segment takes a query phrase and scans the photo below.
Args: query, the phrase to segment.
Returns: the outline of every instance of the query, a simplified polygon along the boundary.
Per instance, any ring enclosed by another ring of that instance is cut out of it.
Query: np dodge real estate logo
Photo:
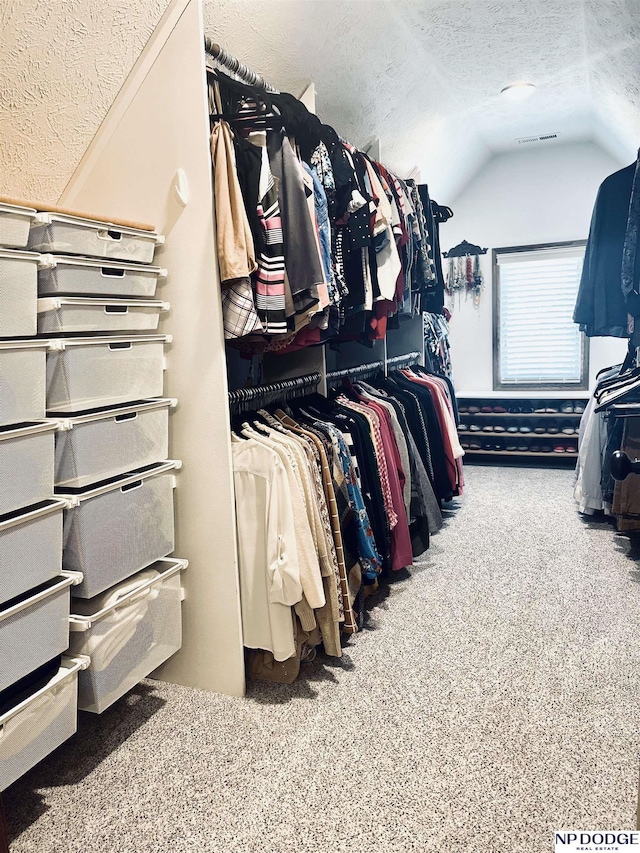
[[[640,832],[570,830],[555,833],[555,853],[605,853],[615,853],[615,851],[640,851]]]

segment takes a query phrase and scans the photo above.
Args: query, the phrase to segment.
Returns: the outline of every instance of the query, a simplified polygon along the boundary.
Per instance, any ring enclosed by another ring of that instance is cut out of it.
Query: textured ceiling
[[[442,200],[451,199],[491,153],[514,148],[516,138],[558,131],[561,141],[594,138],[623,160],[631,157],[640,139],[640,2],[634,0],[317,0],[204,0],[205,31],[279,88],[300,94],[310,80],[316,84],[318,113],[360,147],[379,137],[383,159],[403,173],[417,166]],[[60,193],[165,7],[166,0],[0,0],[0,190],[54,200]],[[519,79],[537,83],[536,93],[526,102],[511,104],[498,94],[503,86]]]

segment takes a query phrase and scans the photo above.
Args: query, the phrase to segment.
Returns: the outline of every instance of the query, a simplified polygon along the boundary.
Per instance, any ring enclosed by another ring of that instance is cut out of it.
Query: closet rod
[[[205,52],[217,62],[235,75],[247,84],[273,94],[279,94],[279,90],[267,83],[262,76],[247,67],[208,36],[205,36]]]
[[[235,409],[256,401],[269,402],[269,398],[283,399],[291,395],[298,395],[301,391],[318,386],[321,378],[320,373],[316,372],[282,380],[272,383],[233,390],[228,393],[230,409]]]
[[[357,378],[367,375],[371,375],[385,368],[385,364],[388,369],[397,369],[415,364],[420,361],[421,355],[419,352],[416,351],[405,354],[389,358],[384,361],[373,362],[360,365],[350,368],[327,373],[326,380],[328,385],[333,385],[345,378]]]

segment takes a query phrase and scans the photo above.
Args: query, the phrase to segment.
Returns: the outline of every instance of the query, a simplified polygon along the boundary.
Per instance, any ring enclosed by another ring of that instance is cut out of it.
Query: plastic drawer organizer
[[[55,442],[54,435],[58,425],[53,421],[0,428],[0,516],[50,499],[53,493]]]
[[[64,574],[0,606],[0,690],[4,690],[48,661],[67,650],[69,641],[70,586],[78,582],[79,576],[73,573]]]
[[[154,232],[119,226],[112,223],[55,213],[38,213],[33,221],[29,236],[29,248],[35,251],[46,253],[50,252],[104,258],[109,258],[147,264],[152,262],[156,246],[163,244],[165,238]]]
[[[123,336],[67,339],[50,342],[51,348],[47,354],[47,409],[66,412],[160,397],[163,392],[164,344],[171,342],[171,337],[163,335],[138,335],[129,337]]]
[[[59,422],[59,431],[56,435],[55,470],[55,485],[60,488],[68,487],[81,488],[166,459],[168,454],[169,410],[177,404],[176,400],[160,399],[127,406],[113,407],[74,414]]]
[[[73,594],[82,598],[90,598],[104,591],[154,562],[165,557],[174,550],[174,516],[173,493],[175,486],[174,472],[180,468],[181,462],[168,461],[116,478],[109,483],[60,495],[69,501],[70,508],[66,510],[64,536],[63,564],[65,571],[82,572],[84,578]]]
[[[60,500],[50,500],[40,505],[0,517],[0,605],[60,575],[62,567],[63,521],[63,513],[66,503]]]
[[[180,573],[188,566],[187,561],[171,559],[157,562],[102,595],[83,601],[73,599],[70,621],[70,654],[89,656],[91,660],[89,668],[79,676],[78,708],[87,711],[101,713],[179,650],[182,640],[181,603],[183,596]]]
[[[88,665],[87,660],[63,658],[62,664],[56,675],[44,686],[0,716],[0,792],[4,790],[74,734],[77,729],[77,707],[78,673]]]
[[[46,413],[46,352],[49,347],[49,341],[13,341],[0,343],[0,426],[42,420]]]
[[[54,297],[37,299],[38,329],[39,334],[56,333],[73,333],[139,331],[153,331],[158,328],[160,313],[169,309],[169,303],[156,300],[134,300],[117,299],[105,300],[98,297],[85,298],[79,297]]]
[[[8,337],[31,336],[36,334],[37,273],[40,256],[36,253],[18,251],[0,248],[0,337]]]
[[[35,219],[36,213],[35,209],[12,204],[0,203],[0,246],[11,248],[23,248],[27,246],[31,222]]]
[[[38,276],[38,290],[41,295],[73,294],[78,295],[131,297],[151,299],[155,296],[158,280],[166,278],[168,270],[157,267],[142,266],[120,262],[105,262],[93,259],[59,256],[47,254],[40,256]]]

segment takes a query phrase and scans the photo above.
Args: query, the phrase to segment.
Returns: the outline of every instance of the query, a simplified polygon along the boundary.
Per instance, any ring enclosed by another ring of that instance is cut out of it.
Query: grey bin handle
[[[101,267],[101,275],[105,277],[113,277],[124,278],[127,272],[123,269],[117,269],[105,267]]]
[[[133,412],[129,413],[125,413],[120,415],[116,415],[114,419],[117,423],[129,421],[134,420],[138,418],[138,412]]]
[[[122,232],[117,231],[109,229],[110,230],[99,230],[97,233],[98,238],[104,240],[122,241]]]
[[[121,342],[114,342],[108,344],[108,348],[112,351],[121,350],[127,350],[132,348],[134,342],[128,341]]]
[[[142,487],[144,481],[140,480],[122,486],[120,490],[123,493],[131,491]]]
[[[120,315],[127,314],[130,306],[110,305],[104,305],[104,314],[116,314]]]

